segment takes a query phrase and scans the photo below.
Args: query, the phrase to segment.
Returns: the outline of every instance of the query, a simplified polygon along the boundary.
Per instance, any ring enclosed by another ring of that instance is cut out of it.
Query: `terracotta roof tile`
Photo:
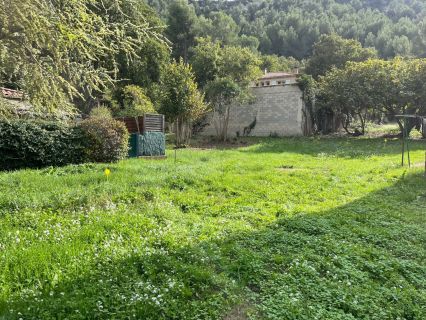
[[[10,89],[2,87],[1,88],[1,94],[3,98],[10,99],[23,99],[23,92],[21,91]]]

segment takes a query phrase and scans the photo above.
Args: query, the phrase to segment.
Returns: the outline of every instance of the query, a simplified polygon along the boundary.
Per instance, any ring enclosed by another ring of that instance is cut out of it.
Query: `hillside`
[[[312,51],[312,44],[318,40],[321,34],[337,33],[345,38],[358,39],[365,47],[376,47],[381,57],[387,58],[399,55],[404,56],[424,56],[426,51],[426,34],[425,29],[426,17],[426,2],[419,0],[383,0],[379,1],[343,0],[253,0],[218,1],[210,0],[198,1],[190,0],[198,17],[210,18],[219,11],[223,11],[233,19],[238,27],[237,32],[240,37],[255,37],[258,41],[258,50],[265,54],[276,54],[286,56],[292,56],[300,59],[308,57]],[[147,0],[163,17],[167,17],[167,7],[171,0]]]

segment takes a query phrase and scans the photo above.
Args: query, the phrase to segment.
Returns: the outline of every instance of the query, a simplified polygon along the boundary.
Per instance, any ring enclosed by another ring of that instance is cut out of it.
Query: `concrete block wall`
[[[302,99],[302,92],[297,85],[275,85],[277,86],[253,87],[252,89],[255,96],[255,102],[252,104],[233,107],[231,111],[228,131],[229,137],[236,136],[237,132],[243,135],[244,128],[250,125],[256,117],[256,127],[251,131],[250,136],[268,136],[272,135],[285,136],[299,136],[303,135],[303,125],[305,120],[303,116],[303,111],[304,105]],[[202,134],[207,135],[215,135],[216,133],[211,117],[208,120],[211,124],[205,128]]]

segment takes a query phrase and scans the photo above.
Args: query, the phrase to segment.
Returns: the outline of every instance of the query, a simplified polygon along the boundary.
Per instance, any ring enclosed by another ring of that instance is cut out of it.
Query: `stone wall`
[[[304,134],[304,129],[305,119],[303,114],[304,106],[302,99],[302,92],[297,85],[275,85],[277,86],[253,87],[252,90],[256,98],[253,104],[237,107],[233,107],[231,111],[228,134],[231,137],[236,136],[238,131],[243,136],[244,128],[250,125],[256,117],[256,127],[251,131],[250,136],[268,136],[272,135],[285,136],[300,136]],[[215,135],[216,133],[212,124],[205,128],[202,134],[207,135]],[[212,123],[211,117],[208,122]]]

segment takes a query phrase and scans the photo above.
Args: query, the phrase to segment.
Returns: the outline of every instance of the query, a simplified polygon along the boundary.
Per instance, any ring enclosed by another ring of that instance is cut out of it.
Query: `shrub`
[[[59,122],[54,123],[37,121],[21,120],[13,120],[9,121],[0,121],[0,169],[5,170],[11,170],[23,168],[38,168],[48,166],[60,166],[68,164],[84,162],[86,145],[83,133],[80,128]]]
[[[112,114],[110,109],[108,107],[104,106],[98,106],[100,107],[96,107],[91,110],[90,115],[91,118],[97,118],[110,119],[112,118]]]
[[[128,152],[128,144],[129,134],[124,124],[123,123],[113,119],[102,118],[98,117],[94,117],[86,120],[82,121],[79,127],[82,129],[86,136],[88,145],[86,152],[87,157],[90,161],[97,162],[114,162],[122,159],[126,157]]]

